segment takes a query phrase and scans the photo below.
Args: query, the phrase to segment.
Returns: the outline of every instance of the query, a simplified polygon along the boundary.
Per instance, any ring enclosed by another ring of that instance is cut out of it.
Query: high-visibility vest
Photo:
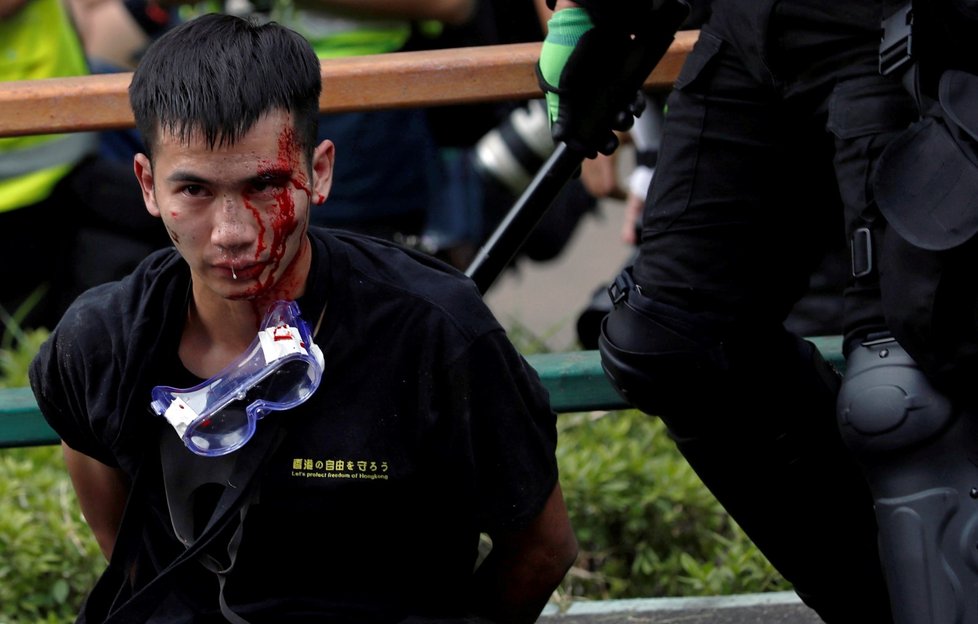
[[[270,15],[271,19],[296,31],[309,41],[319,58],[323,59],[386,53],[400,50],[411,36],[411,24],[408,20],[352,17],[331,12],[325,9],[299,9],[289,0],[279,0],[273,3]]]
[[[334,11],[327,7],[297,8],[292,0],[270,0],[268,13],[242,11],[240,7],[231,8],[229,0],[202,0],[195,3],[182,5],[180,9],[180,19],[187,20],[212,12],[226,12],[234,14],[244,14],[253,19],[274,21],[299,33],[308,41],[320,59],[377,54],[400,50],[410,37],[412,30],[410,20],[378,17],[362,17]],[[244,2],[246,10],[249,3]]]
[[[81,44],[61,0],[29,0],[18,12],[0,22],[0,81],[24,80],[89,74]],[[97,147],[96,137],[90,133],[66,134],[0,138],[0,213],[38,202],[48,196],[56,183],[78,162]]]
[[[412,20],[393,18],[358,16],[332,10],[327,7],[297,8],[292,0],[271,0],[269,13],[246,13],[249,17],[274,21],[299,33],[311,44],[320,59],[378,54],[401,50],[412,35],[413,26],[425,31],[441,32],[442,24],[433,20],[421,20],[412,25]],[[188,20],[210,12],[228,12],[241,15],[240,7],[230,8],[230,0],[202,0],[198,3],[181,5],[180,12],[181,19]],[[247,0],[238,0],[239,4],[248,5]]]

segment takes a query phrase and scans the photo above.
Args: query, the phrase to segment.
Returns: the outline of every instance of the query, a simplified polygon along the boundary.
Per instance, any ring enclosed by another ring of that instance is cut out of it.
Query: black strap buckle
[[[617,276],[612,284],[608,288],[608,293],[613,305],[616,306],[628,297],[628,294],[632,289],[637,288],[636,284],[631,274],[630,268],[626,268]]]
[[[913,35],[914,14],[912,1],[903,5],[892,15],[884,19],[882,23],[883,33],[880,44],[879,61],[879,70],[881,75],[888,76],[901,70],[914,61]]]

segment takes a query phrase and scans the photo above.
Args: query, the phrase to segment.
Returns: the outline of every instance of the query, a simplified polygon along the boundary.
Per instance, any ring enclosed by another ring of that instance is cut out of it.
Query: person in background
[[[342,158],[338,159],[337,181],[329,206],[317,206],[313,211],[313,224],[345,229],[405,243],[419,239],[427,223],[429,210],[437,193],[436,182],[430,175],[430,165],[438,159],[436,143],[424,109],[412,108],[325,114],[320,122],[321,137],[333,140]],[[461,25],[467,22],[475,12],[476,0],[411,0],[393,3],[386,0],[311,0],[295,2],[276,0],[267,9],[267,17],[294,29],[309,40],[320,59],[390,53],[407,49],[419,24]]]
[[[557,421],[538,376],[513,347],[468,278],[433,258],[381,239],[309,226],[314,205],[327,205],[340,156],[330,140],[318,140],[320,61],[304,37],[277,24],[258,25],[235,16],[212,14],[186,21],[158,39],[141,60],[130,87],[130,99],[147,151],[133,160],[148,213],[160,220],[174,247],[154,253],[121,281],[91,289],[76,300],[30,366],[31,385],[43,415],[62,438],[65,460],[83,512],[109,562],[78,620],[84,622],[534,622],[576,556],[577,546],[560,490],[555,454]],[[487,555],[480,546],[482,534],[492,543]]]
[[[87,133],[0,138],[0,261],[6,267],[0,299],[0,321],[7,326],[52,328],[73,298],[90,286],[121,277],[150,252],[168,244],[143,209],[139,187],[130,176],[130,167],[99,158],[96,136]],[[58,0],[3,0],[0,4],[0,80],[27,80],[85,75],[89,72],[83,49],[66,7]]]
[[[134,70],[143,52],[152,41],[180,21],[178,7],[158,3],[154,0],[69,0],[72,16],[80,35],[91,74],[130,72]],[[105,159],[119,162],[128,168],[134,155],[144,150],[138,132],[131,128],[99,131],[99,154]]]

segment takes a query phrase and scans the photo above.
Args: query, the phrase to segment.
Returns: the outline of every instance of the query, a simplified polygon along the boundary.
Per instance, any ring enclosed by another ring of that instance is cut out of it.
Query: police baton
[[[533,179],[474,257],[466,273],[476,284],[481,294],[485,293],[516,254],[543,217],[557,195],[581,165],[584,157],[561,141]]]
[[[522,246],[543,217],[558,194],[583,163],[585,155],[560,142],[553,152],[486,242],[482,246],[465,272],[475,283],[481,294],[485,294]],[[649,16],[650,28],[635,42],[639,43],[622,63],[622,92],[633,94],[638,92],[651,72],[665,54],[688,15],[689,7],[685,0],[668,0]]]

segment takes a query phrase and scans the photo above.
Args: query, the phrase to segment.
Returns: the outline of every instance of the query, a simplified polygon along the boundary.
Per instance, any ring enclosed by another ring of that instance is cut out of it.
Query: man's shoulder
[[[155,305],[168,298],[167,293],[187,287],[176,284],[181,280],[181,261],[176,251],[171,248],[155,252],[142,261],[132,272],[120,280],[99,285],[84,292],[74,301],[58,324],[59,329],[75,328],[80,329],[93,326],[106,325],[125,331],[131,322],[144,311],[151,311]]]
[[[146,336],[157,335],[162,329],[168,308],[177,298],[185,296],[189,287],[189,275],[185,275],[185,265],[173,249],[156,251],[138,265],[136,269],[121,280],[98,285],[82,293],[70,306],[54,329],[52,336],[56,348],[53,354],[62,359],[81,353],[89,363],[115,360],[121,352],[131,351],[131,347],[146,340]]]
[[[135,456],[125,450],[131,439],[121,437],[126,414],[143,413],[134,407],[148,391],[144,377],[156,364],[160,351],[181,312],[173,303],[176,298],[186,296],[190,276],[183,277],[174,261],[175,252],[160,252],[150,256],[131,274],[121,281],[104,284],[83,293],[71,306],[31,362],[30,381],[39,405],[48,421],[68,444],[110,465]]]
[[[432,296],[437,299],[460,297],[465,300],[482,300],[473,282],[457,269],[426,253],[385,240],[353,233],[330,231],[324,232],[332,257],[338,251],[345,256],[346,269],[356,276],[360,276],[377,284],[409,293]]]
[[[427,254],[387,241],[355,234],[329,231],[325,234],[332,239],[327,244],[333,265],[330,269],[350,298],[398,314],[407,310],[422,311],[428,319],[439,318],[470,334],[480,334],[499,328],[498,324],[471,279],[453,267]]]

